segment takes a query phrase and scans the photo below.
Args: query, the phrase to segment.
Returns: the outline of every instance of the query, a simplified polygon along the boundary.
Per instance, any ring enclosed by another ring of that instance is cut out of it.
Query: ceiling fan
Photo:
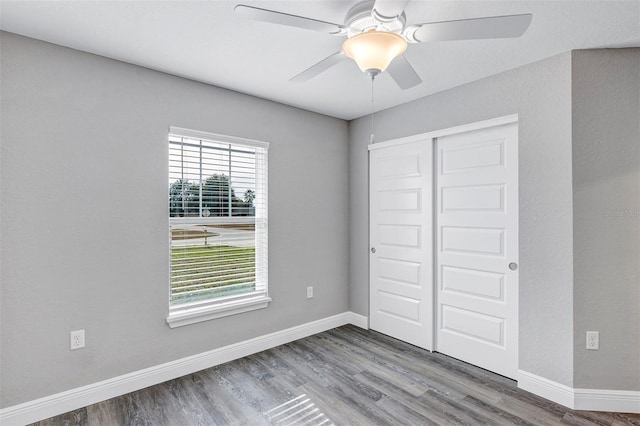
[[[523,14],[487,17],[407,25],[406,16],[404,10],[409,0],[365,0],[354,5],[347,13],[343,25],[306,17],[240,4],[235,7],[234,12],[244,18],[321,32],[336,36],[347,36],[342,49],[315,64],[293,77],[290,81],[302,82],[307,81],[346,59],[354,59],[362,71],[366,72],[373,77],[386,69],[397,84],[403,90],[419,85],[422,81],[404,55],[408,43],[420,43],[436,41],[463,40],[519,37],[527,30],[532,18],[532,14]]]

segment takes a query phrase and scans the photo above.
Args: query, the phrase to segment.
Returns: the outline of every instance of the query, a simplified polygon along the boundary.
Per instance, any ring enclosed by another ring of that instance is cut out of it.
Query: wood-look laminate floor
[[[583,425],[640,426],[640,415],[574,411],[520,390],[513,381],[443,355],[426,351],[375,332],[344,326],[250,356],[96,404],[40,422],[35,425],[286,425]]]

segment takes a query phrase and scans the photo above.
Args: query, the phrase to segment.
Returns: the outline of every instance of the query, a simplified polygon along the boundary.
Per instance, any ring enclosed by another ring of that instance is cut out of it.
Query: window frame
[[[259,186],[262,190],[260,208],[256,207],[255,216],[220,216],[215,219],[221,222],[246,223],[255,224],[256,252],[256,286],[260,288],[251,292],[227,296],[215,297],[200,301],[171,305],[171,272],[168,278],[168,292],[169,314],[166,320],[169,326],[173,328],[199,322],[255,310],[266,308],[272,299],[268,295],[268,185],[268,142],[248,139],[170,126],[167,139],[168,144],[172,136],[211,141],[217,143],[229,144],[235,146],[257,148],[261,150],[260,155],[264,156],[264,162],[256,161],[255,171],[257,192]],[[202,222],[202,217],[187,217],[173,218],[168,215],[169,223],[168,230],[169,252],[169,260],[172,252],[171,231],[173,223],[185,224]],[[169,197],[167,192],[167,212],[169,212]]]

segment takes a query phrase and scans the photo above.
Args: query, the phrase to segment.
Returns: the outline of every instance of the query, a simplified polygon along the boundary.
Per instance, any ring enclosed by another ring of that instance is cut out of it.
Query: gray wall
[[[639,184],[640,180],[640,49],[575,51],[572,60],[573,169],[574,247],[574,350],[575,387],[580,388],[619,389],[640,390],[640,274],[638,258],[640,254]],[[600,331],[600,351],[585,351],[585,334],[587,330]]]
[[[1,399],[3,408],[336,314],[348,310],[348,193],[347,182],[348,128],[346,122],[85,53],[2,32],[1,37],[1,232]],[[269,157],[269,285],[273,303],[266,309],[173,329],[164,322],[168,312],[169,242],[167,208],[167,130],[171,125],[271,142]],[[70,352],[69,331],[85,328],[87,348]],[[314,299],[306,300],[306,285],[315,285]]]
[[[639,85],[638,48],[567,53],[437,94],[376,114],[376,141],[384,141],[515,113],[519,114],[519,146],[520,328],[519,369],[572,387],[623,390],[640,390],[640,306],[638,261],[639,223],[638,215],[639,155]],[[369,140],[369,116],[350,122],[350,290],[351,310],[364,315],[368,313],[367,145]],[[601,332],[601,350],[596,352],[585,350],[585,330],[596,330]],[[623,218],[605,217],[605,209],[625,209],[631,212]]]
[[[573,385],[573,321],[572,304],[573,296],[572,243],[571,134],[571,55],[567,53],[511,71],[443,92],[375,114],[376,141],[383,141],[517,113],[519,117],[519,170],[520,298],[519,311],[520,327],[519,368],[569,386]],[[364,315],[368,314],[368,301],[367,148],[369,139],[370,117],[364,117],[350,123],[350,229],[352,245],[350,251],[350,290],[351,310]]]

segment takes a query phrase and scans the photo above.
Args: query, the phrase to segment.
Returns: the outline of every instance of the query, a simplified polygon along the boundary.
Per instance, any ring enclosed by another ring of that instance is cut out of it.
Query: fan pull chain
[[[374,83],[375,75],[377,74],[371,73],[371,128],[370,143],[373,144],[375,143],[374,138]]]

